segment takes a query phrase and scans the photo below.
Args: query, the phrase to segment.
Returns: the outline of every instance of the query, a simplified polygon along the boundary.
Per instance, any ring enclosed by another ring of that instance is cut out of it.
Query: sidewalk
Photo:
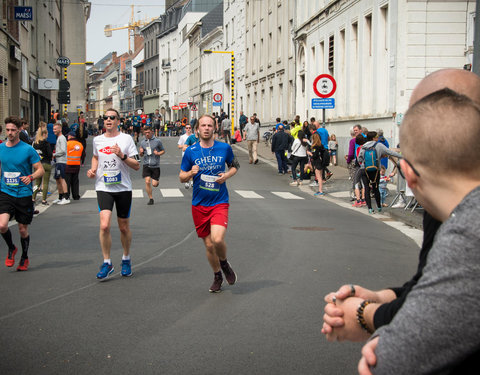
[[[344,205],[354,203],[350,201],[350,190],[352,182],[349,179],[348,169],[340,166],[330,166],[329,168],[334,175],[323,186],[323,190],[327,196],[317,199],[326,199],[330,201]],[[393,208],[385,207],[382,211],[393,219],[400,221],[410,226],[418,229],[422,229],[423,209],[415,209],[412,213],[410,209],[406,210],[402,208]],[[257,151],[260,161],[269,164],[277,170],[277,162],[274,154],[271,152],[270,145],[267,146],[262,139],[257,147]],[[389,193],[385,202],[389,205],[396,195],[396,185],[389,184]],[[310,187],[308,184],[298,187],[303,191],[312,195],[319,190],[315,187]],[[244,149],[246,151],[247,147],[247,143],[243,141],[232,146]],[[356,209],[367,211],[366,207]]]

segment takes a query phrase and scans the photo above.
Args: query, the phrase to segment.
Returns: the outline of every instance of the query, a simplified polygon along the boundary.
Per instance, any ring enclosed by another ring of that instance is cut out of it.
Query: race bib
[[[105,171],[103,177],[104,175],[104,181],[105,185],[109,185],[120,184],[121,182],[121,172],[119,171]]]
[[[200,177],[200,188],[203,189],[215,192],[218,192],[220,188],[220,184],[216,182],[218,176],[214,176],[202,174]]]
[[[4,172],[4,180],[7,186],[19,186],[20,180],[20,172]]]
[[[147,146],[146,149],[146,153],[148,156],[152,155],[152,150],[150,146]]]

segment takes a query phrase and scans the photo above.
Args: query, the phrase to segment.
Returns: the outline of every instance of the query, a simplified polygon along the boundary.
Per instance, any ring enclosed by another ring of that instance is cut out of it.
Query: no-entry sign
[[[326,74],[321,74],[314,79],[313,85],[313,89],[316,95],[322,98],[327,98],[331,96],[335,93],[336,89],[336,82],[332,75]]]

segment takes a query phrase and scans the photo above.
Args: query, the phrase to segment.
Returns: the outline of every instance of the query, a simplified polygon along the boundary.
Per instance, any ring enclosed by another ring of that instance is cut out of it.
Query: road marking
[[[72,290],[56,296],[51,298],[46,299],[42,301],[2,316],[0,316],[0,321],[7,319],[33,309],[58,300],[82,291],[89,288],[100,285],[101,282],[97,280],[97,281]],[[196,231],[192,229],[183,239],[176,243],[166,248],[162,251],[140,263],[134,264],[131,269],[137,270],[141,268],[145,265],[161,257],[169,251],[181,245],[189,240],[193,235]],[[109,278],[111,279],[120,277],[120,273],[117,272],[112,274]]]
[[[339,191],[341,192],[337,192],[329,193],[329,195],[337,198],[349,198],[350,196],[350,191]]]
[[[294,199],[303,200],[304,198],[293,194],[289,192],[271,192],[275,195],[280,197],[284,199]]]
[[[84,194],[83,193],[82,198],[97,198],[96,191],[94,190],[86,190]],[[133,189],[132,192],[132,197],[135,198],[142,198],[144,197],[143,190],[141,189]]]
[[[264,199],[264,197],[258,194],[253,191],[241,190],[235,190],[235,192],[244,198],[251,199]]]
[[[183,193],[177,188],[173,189],[160,189],[160,191],[163,197],[165,198],[180,197],[184,197]]]

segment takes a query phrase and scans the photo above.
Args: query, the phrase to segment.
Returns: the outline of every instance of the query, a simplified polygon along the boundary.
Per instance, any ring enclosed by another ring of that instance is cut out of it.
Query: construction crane
[[[134,5],[131,5],[131,15],[130,20],[128,24],[120,25],[105,25],[104,32],[106,37],[112,37],[112,31],[128,29],[128,49],[129,53],[132,53],[131,46],[131,39],[135,37],[139,33],[139,29],[151,22],[155,18],[140,20],[135,20],[134,13]]]

